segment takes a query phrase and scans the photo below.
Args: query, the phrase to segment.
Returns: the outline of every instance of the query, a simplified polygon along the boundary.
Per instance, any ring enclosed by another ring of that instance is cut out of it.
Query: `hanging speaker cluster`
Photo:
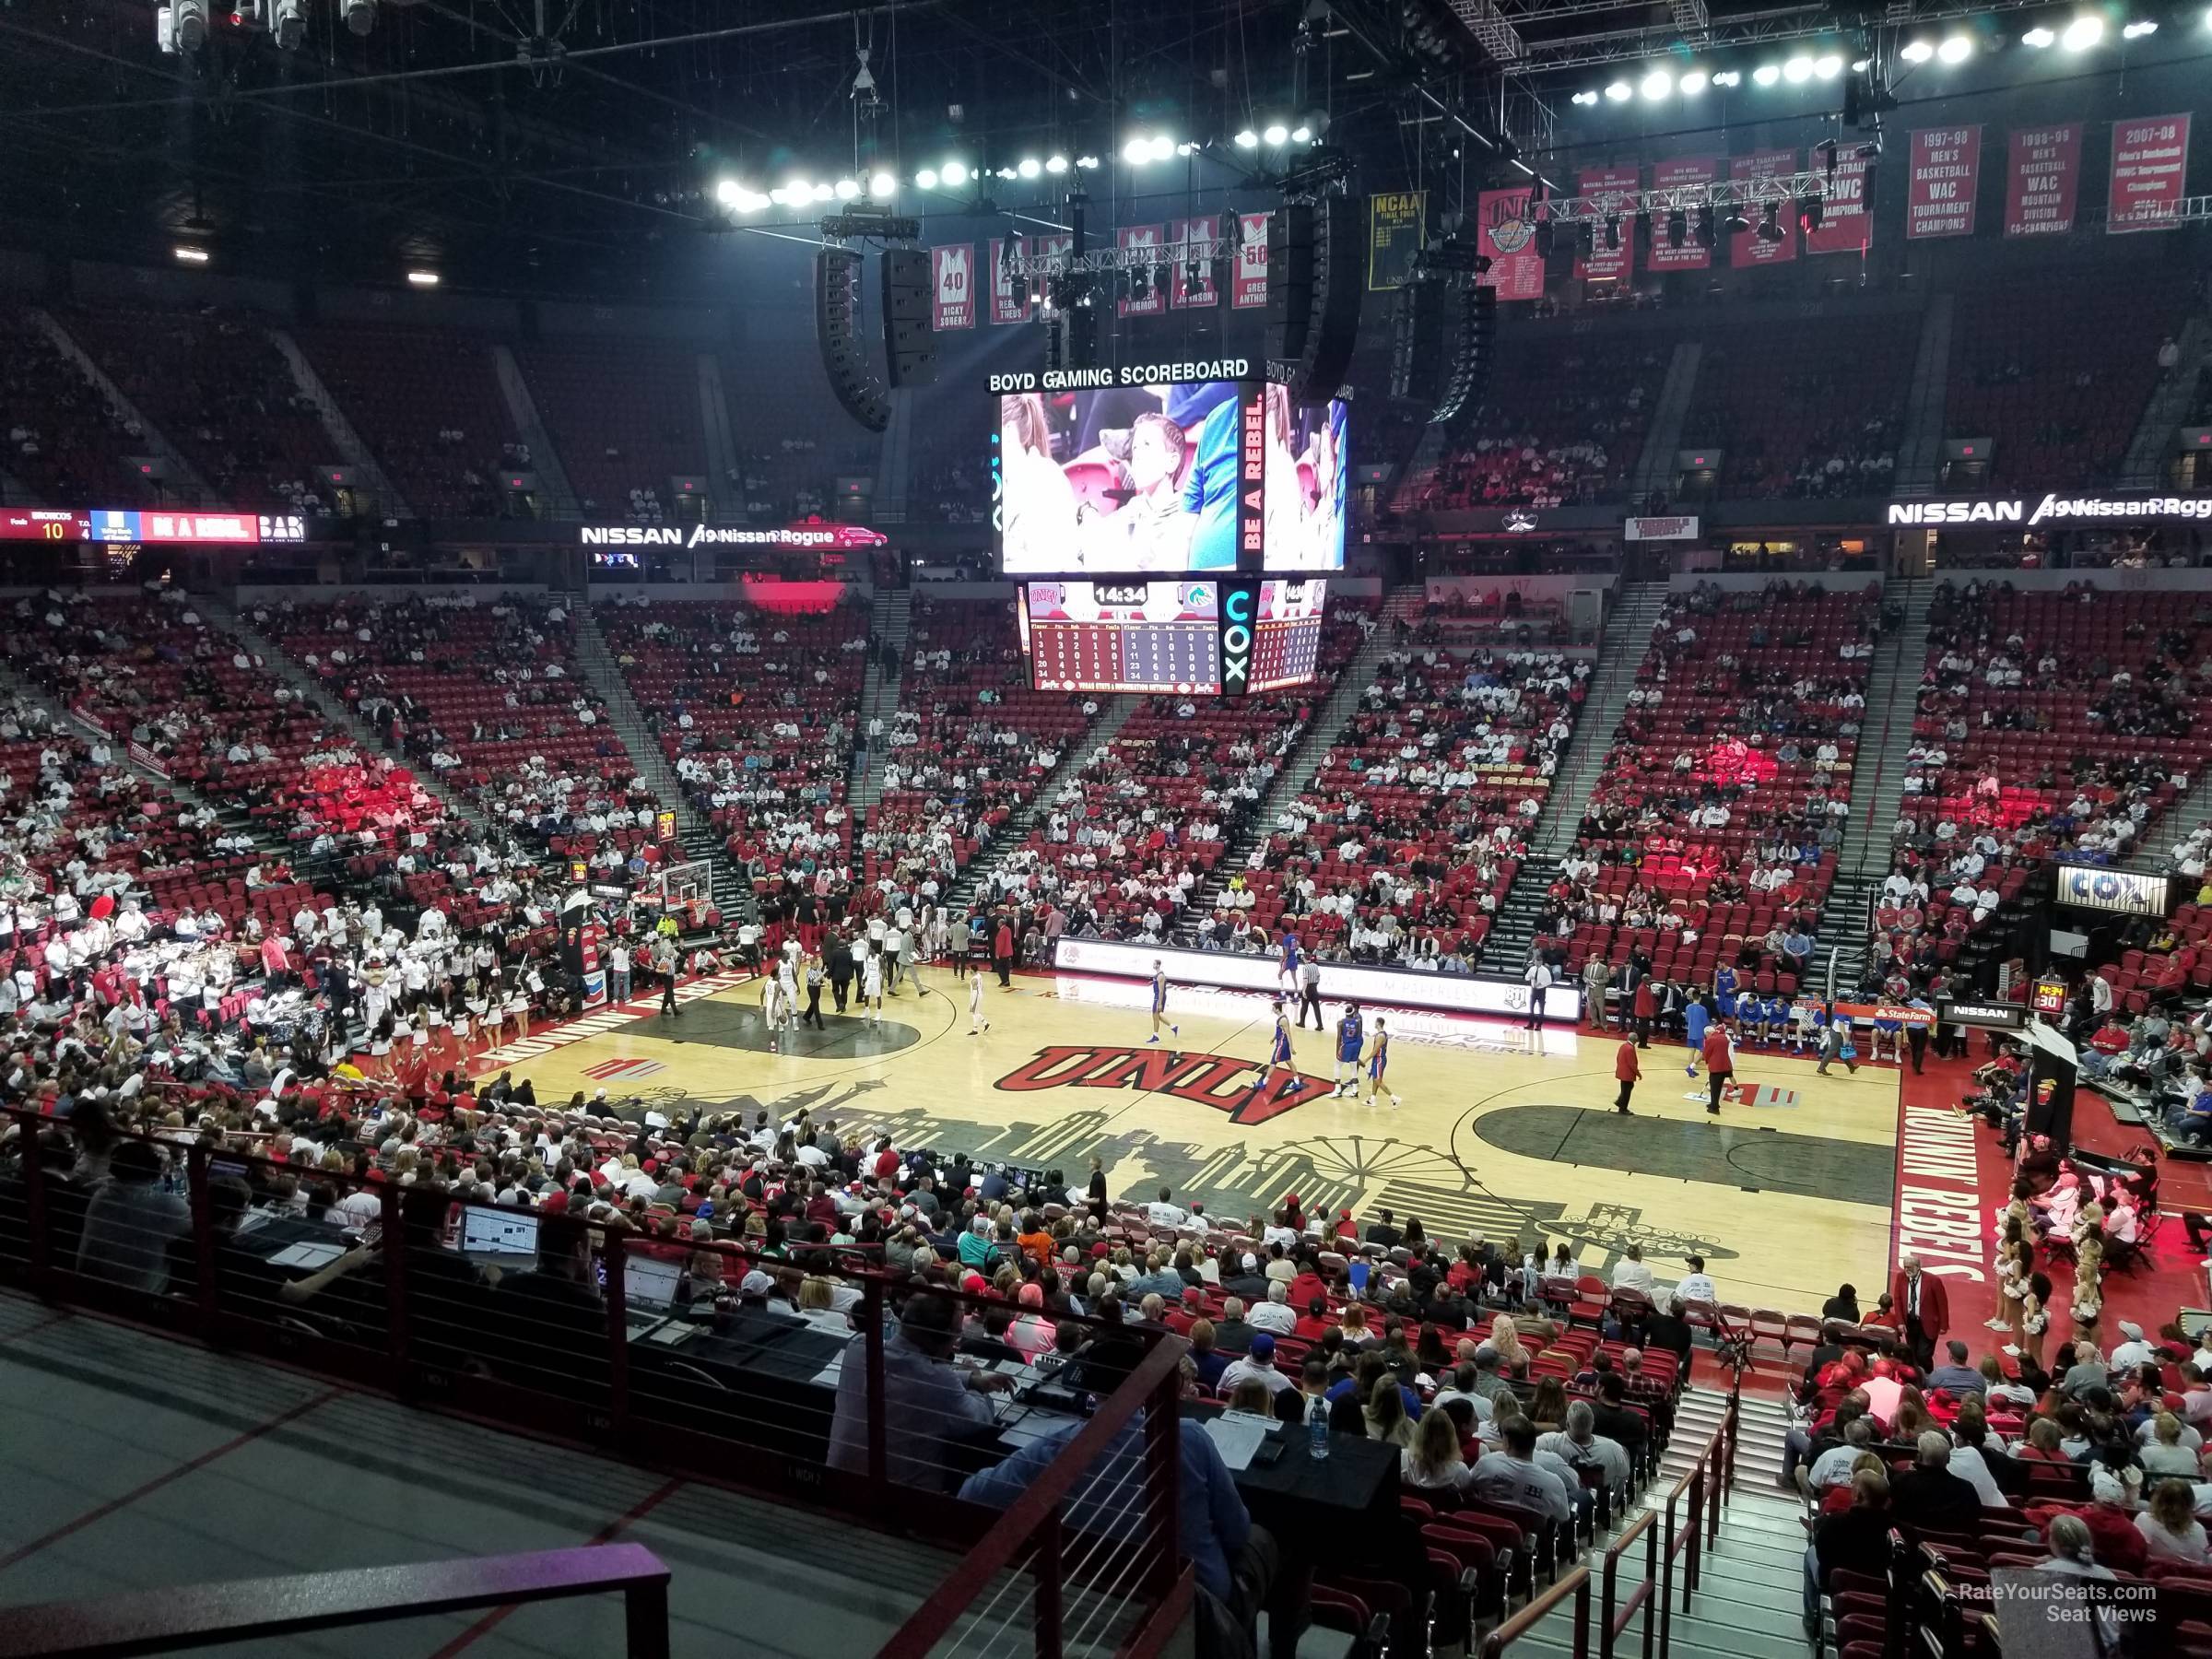
[[[1393,399],[1433,408],[1442,393],[1445,373],[1444,332],[1450,296],[1446,282],[1436,276],[1418,276],[1398,288],[1393,323],[1390,391]]]
[[[886,376],[889,388],[925,386],[935,382],[938,369],[931,311],[932,256],[925,248],[888,247],[880,256],[880,284]]]
[[[1448,423],[1478,406],[1486,394],[1493,363],[1497,301],[1495,288],[1468,283],[1460,289],[1459,330],[1451,355],[1452,371],[1430,418],[1433,424]]]
[[[1356,341],[1365,285],[1361,265],[1363,247],[1356,201],[1347,195],[1331,194],[1316,204],[1289,204],[1268,218],[1268,357],[1288,373],[1297,394],[1305,401],[1319,401],[1333,396],[1347,376]]]
[[[862,256],[845,248],[824,248],[815,257],[815,293],[818,344],[832,394],[842,409],[867,430],[882,433],[888,425],[890,412],[884,390],[868,365],[865,345],[859,334],[858,286]]]

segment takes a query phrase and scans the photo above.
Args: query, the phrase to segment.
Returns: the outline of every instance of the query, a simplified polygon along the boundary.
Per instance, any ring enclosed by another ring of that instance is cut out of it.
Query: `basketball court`
[[[1567,1239],[1585,1270],[1604,1273],[1635,1241],[1663,1283],[1679,1275],[1684,1255],[1701,1253],[1727,1302],[1812,1312],[1846,1279],[1868,1295],[1888,1278],[1900,1084],[1892,1067],[1818,1076],[1812,1061],[1749,1049],[1738,1056],[1739,1094],[1715,1121],[1675,1044],[1647,1050],[1630,1118],[1613,1112],[1616,1038],[1413,1011],[1384,1010],[1397,1108],[1335,1097],[1334,1032],[1294,1031],[1295,1071],[1256,1092],[1273,1027],[1265,997],[1176,987],[1169,1009],[1182,1032],[1149,1045],[1147,984],[1072,975],[1030,974],[985,991],[989,1031],[970,1037],[966,986],[943,969],[924,969],[927,990],[887,995],[881,1024],[824,1010],[826,1028],[771,1034],[761,1015],[761,981],[722,975],[685,986],[680,1017],[660,1016],[657,993],[490,1052],[476,1069],[512,1068],[548,1104],[603,1088],[624,1110],[760,1109],[890,1134],[897,1143],[1062,1171],[1079,1191],[1095,1151],[1117,1197],[1149,1196],[1162,1183],[1232,1226],[1295,1192],[1308,1207],[1417,1216],[1434,1238]]]

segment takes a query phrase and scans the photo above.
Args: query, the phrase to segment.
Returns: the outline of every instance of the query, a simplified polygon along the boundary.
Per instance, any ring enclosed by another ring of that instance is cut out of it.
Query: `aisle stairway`
[[[991,842],[958,874],[947,892],[946,904],[948,913],[959,915],[970,904],[984,875],[998,865],[1009,852],[1026,844],[1033,829],[1062,788],[1080,775],[1092,758],[1112,739],[1140,706],[1143,699],[1133,693],[1106,699],[1088,733],[1068,747],[1058,766],[1041,781],[1029,803],[1012,816]]]
[[[889,752],[888,744],[865,744],[872,718],[881,718],[888,732],[898,710],[912,628],[912,595],[910,590],[877,588],[873,597],[869,636],[870,651],[855,726],[854,750],[849,789],[849,802],[855,822],[861,822],[881,797],[884,762]]]
[[[1483,947],[1483,976],[1517,981],[1526,964],[1544,893],[1574,838],[1618,728],[1637,671],[1665,604],[1666,583],[1648,582],[1624,587],[1605,623],[1591,687],[1563,754],[1548,798],[1529,841],[1529,851],[1502,902]]]
[[[1677,1563],[1667,1659],[1803,1659],[1808,1650],[1802,1630],[1802,1566],[1806,1539],[1798,1500],[1777,1488],[1786,1418],[1780,1404],[1743,1396],[1740,1401],[1734,1488],[1727,1495],[1717,1540],[1703,1547],[1696,1593],[1683,1606],[1684,1559]],[[1678,1401],[1675,1431],[1659,1472],[1642,1497],[1584,1556],[1594,1580],[1602,1580],[1606,1547],[1647,1510],[1664,1512],[1668,1494],[1695,1464],[1725,1415],[1728,1396],[1716,1390],[1692,1386]],[[1543,1659],[1574,1653],[1571,1600],[1511,1647],[1513,1654]],[[1624,1600],[1642,1580],[1645,1546],[1639,1540],[1624,1552],[1618,1569],[1618,1594]],[[1600,1651],[1602,1604],[1594,1594],[1590,1652]],[[1632,1624],[1620,1641],[1629,1647],[1640,1642],[1641,1625]],[[1688,1525],[1688,1494],[1685,1491],[1677,1506],[1678,1525]]]

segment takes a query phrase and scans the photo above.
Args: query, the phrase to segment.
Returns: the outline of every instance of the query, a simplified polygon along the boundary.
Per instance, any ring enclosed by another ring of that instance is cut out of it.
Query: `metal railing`
[[[327,1190],[294,1204],[302,1170],[238,1147],[267,1146],[260,1135],[109,1132],[104,1151],[39,1112],[0,1107],[0,1283],[429,1406],[606,1450],[649,1467],[765,1494],[969,1554],[892,1646],[918,1655],[950,1627],[1029,1621],[1041,1655],[1080,1641],[1161,1641],[1189,1594],[1174,1542],[1182,1337],[1068,1314],[1048,1336],[1044,1366],[1006,1343],[1008,1303],[886,1272],[859,1246],[722,1240],[454,1196],[442,1185],[306,1169]],[[1016,1449],[1027,1491],[963,1504],[942,1499]],[[1055,1358],[1104,1333],[1120,1350],[1116,1363]],[[361,1100],[351,1136],[366,1147],[382,1138]],[[112,1172],[94,1183],[70,1179],[78,1157]],[[485,1253],[501,1235],[524,1241],[525,1254]],[[1001,1570],[1012,1564],[1022,1588],[1009,1602]]]
[[[1587,1564],[1576,1566],[1512,1618],[1500,1624],[1485,1638],[1480,1650],[1480,1659],[1497,1659],[1512,1643],[1538,1626],[1557,1607],[1572,1597],[1571,1650],[1574,1659],[1588,1659],[1593,1583]]]
[[[615,1543],[491,1557],[224,1582],[12,1607],[0,1622],[0,1659],[118,1659],[234,1641],[298,1636],[342,1628],[605,1594],[624,1596],[627,1659],[668,1659],[667,1568],[641,1545]]]

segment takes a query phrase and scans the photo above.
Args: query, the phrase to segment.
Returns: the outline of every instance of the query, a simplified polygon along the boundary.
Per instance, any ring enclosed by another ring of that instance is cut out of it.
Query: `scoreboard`
[[[1218,693],[1221,681],[1218,584],[1205,580],[1118,582],[1031,582],[1021,590],[1019,617],[1037,689]]]
[[[1256,583],[1257,602],[1249,631],[1222,602],[1225,583],[1210,578],[1118,582],[1063,581],[1025,582],[1018,602],[1023,647],[1031,663],[1033,688],[1044,690],[1146,692],[1218,695],[1224,691],[1225,668],[1241,645],[1248,653],[1249,679],[1233,689],[1261,691],[1305,683],[1315,675],[1326,584],[1320,580],[1272,579]]]
[[[158,510],[79,510],[0,509],[0,540],[40,540],[60,542],[241,545],[265,543],[300,543],[307,540],[307,524],[303,514]]]

